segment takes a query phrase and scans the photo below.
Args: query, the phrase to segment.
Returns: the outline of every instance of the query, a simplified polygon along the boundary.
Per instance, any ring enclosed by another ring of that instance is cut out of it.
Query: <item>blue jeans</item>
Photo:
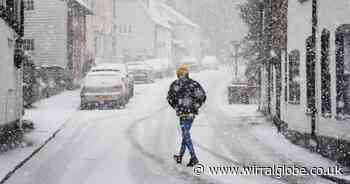
[[[190,132],[194,119],[184,119],[180,118],[180,125],[182,133],[182,141],[180,150],[180,154],[178,154],[182,157],[184,155],[186,148],[187,148],[191,156],[191,158],[197,158],[195,154],[191,137],[191,133]]]

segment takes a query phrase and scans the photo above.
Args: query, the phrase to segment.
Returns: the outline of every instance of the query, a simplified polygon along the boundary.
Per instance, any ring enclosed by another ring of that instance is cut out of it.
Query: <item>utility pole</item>
[[[316,118],[317,112],[317,102],[318,94],[316,89],[317,85],[317,80],[316,71],[315,67],[312,67],[314,71],[310,71],[313,73],[312,78],[313,78],[311,82],[312,87],[311,98],[312,98],[311,103],[311,136],[314,137],[316,136],[316,122],[317,116]],[[313,59],[312,63],[316,64],[317,60],[317,53],[316,55],[317,47],[317,39],[318,19],[318,5],[317,0],[312,0],[312,45],[313,43],[312,53],[313,57],[311,58]]]

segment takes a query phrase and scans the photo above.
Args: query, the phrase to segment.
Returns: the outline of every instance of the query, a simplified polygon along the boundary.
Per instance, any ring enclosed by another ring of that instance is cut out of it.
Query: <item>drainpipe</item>
[[[313,50],[313,58],[315,65],[317,62],[317,40],[318,20],[318,4],[317,0],[312,0],[312,42],[314,47]],[[315,83],[314,99],[315,97],[314,101],[311,118],[311,137],[315,138],[316,136],[316,129],[317,111],[318,97],[319,97],[317,87],[318,82],[317,77],[318,76],[316,70],[317,72],[316,66],[315,68]]]

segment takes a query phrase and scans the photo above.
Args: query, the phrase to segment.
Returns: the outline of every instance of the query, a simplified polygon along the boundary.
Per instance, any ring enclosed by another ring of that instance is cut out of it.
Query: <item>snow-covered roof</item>
[[[158,4],[154,3],[151,3],[153,4],[148,7],[144,4],[142,4],[145,10],[153,22],[157,24],[158,25],[162,26],[169,29],[172,29],[172,27],[169,23],[169,18],[168,16],[164,16],[159,8]]]
[[[124,74],[127,73],[126,65],[122,63],[101,63],[91,69],[91,71],[118,71]]]
[[[89,14],[93,14],[93,12],[91,8],[86,4],[84,0],[74,0],[74,2],[75,2],[85,9],[85,11]]]
[[[199,28],[200,26],[191,21],[190,19],[178,12],[169,6],[164,3],[160,3],[161,8],[165,10],[165,11],[168,15],[169,19],[169,21],[171,21],[177,24],[183,24],[191,26],[195,28]]]

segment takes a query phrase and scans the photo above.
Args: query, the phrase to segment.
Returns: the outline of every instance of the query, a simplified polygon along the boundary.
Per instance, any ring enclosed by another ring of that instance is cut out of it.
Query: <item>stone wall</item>
[[[343,165],[343,166],[350,167],[350,141],[344,140],[339,138],[324,136],[320,136],[316,135],[316,137],[312,137],[310,133],[304,133],[297,131],[289,129],[287,123],[278,119],[277,117],[273,117],[273,121],[279,131],[288,139],[294,144],[298,145],[310,150],[310,151],[318,153],[325,157],[337,162]]]

